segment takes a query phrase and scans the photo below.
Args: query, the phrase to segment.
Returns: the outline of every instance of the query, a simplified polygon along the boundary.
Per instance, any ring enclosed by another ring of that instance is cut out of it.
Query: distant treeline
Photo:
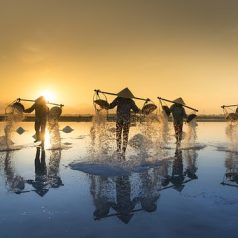
[[[93,119],[93,115],[62,115],[59,121],[66,122],[91,122]],[[203,122],[207,122],[211,121],[212,122],[217,122],[215,121],[221,122],[225,121],[224,115],[198,115],[197,120],[198,121]],[[33,122],[35,118],[34,115],[26,115],[23,121],[28,122]],[[108,114],[107,118],[109,122],[110,121],[115,121],[116,117],[116,115],[114,114]],[[137,115],[133,115],[132,118],[132,120],[137,121],[143,120],[143,116],[142,118]],[[4,121],[5,119],[5,115],[0,115],[0,121]],[[168,119],[171,120],[171,119],[172,118]]]

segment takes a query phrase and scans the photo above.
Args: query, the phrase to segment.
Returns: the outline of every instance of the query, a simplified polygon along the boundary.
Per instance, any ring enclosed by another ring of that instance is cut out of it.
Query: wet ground
[[[71,133],[60,132],[60,146],[52,147],[47,136],[45,153],[38,148],[33,146],[33,123],[21,123],[16,127],[20,126],[26,130],[22,135],[12,132],[12,139],[17,150],[0,152],[0,232],[2,238],[28,237],[32,238],[41,237],[124,237],[223,237],[236,238],[238,233],[237,221],[238,217],[238,154],[232,151],[225,133],[226,123],[199,123],[197,133],[198,141],[191,149],[177,150],[173,140],[163,150],[159,149],[155,154],[148,153],[144,147],[128,148],[128,152],[125,158],[119,157],[113,153],[114,147],[113,137],[105,141],[105,132],[100,137],[91,130],[92,123],[60,123],[60,130],[67,125],[74,129]],[[132,127],[130,138],[138,132],[138,128]],[[3,135],[3,123],[1,123],[1,134]],[[111,137],[114,129],[110,129]]]

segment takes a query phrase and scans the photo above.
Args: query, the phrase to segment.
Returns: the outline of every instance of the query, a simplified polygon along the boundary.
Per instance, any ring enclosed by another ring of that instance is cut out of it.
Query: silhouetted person
[[[132,99],[134,96],[128,88],[126,88],[117,94],[119,96],[109,105],[109,109],[111,109],[117,106],[116,128],[117,151],[117,152],[121,152],[125,153],[127,147],[129,131],[130,128],[131,110],[137,113],[139,112],[139,108],[137,107],[135,103]],[[123,134],[123,146],[122,143],[122,132]],[[122,144],[122,149],[121,147]]]
[[[44,97],[42,96],[37,99],[36,99],[34,104],[29,108],[24,110],[25,113],[30,113],[34,111],[35,109],[35,127],[36,137],[35,142],[41,141],[43,145],[44,141],[45,131],[47,120],[49,109],[47,106],[47,103]]]
[[[187,116],[184,108],[183,107],[185,104],[182,98],[176,98],[178,99],[174,100],[174,104],[170,107],[170,110],[172,114],[173,118],[173,123],[175,132],[176,142],[180,144],[182,139],[183,127],[183,120],[188,117]]]

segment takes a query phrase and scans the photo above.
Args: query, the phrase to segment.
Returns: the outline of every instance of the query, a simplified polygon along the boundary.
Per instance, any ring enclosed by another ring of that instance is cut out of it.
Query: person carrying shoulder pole
[[[185,104],[182,98],[180,98],[182,97],[178,98],[173,101],[174,103],[170,108],[171,114],[172,112],[173,120],[174,129],[175,131],[176,143],[180,144],[182,139],[183,127],[183,122],[187,117],[185,110],[183,106],[185,106]]]
[[[34,142],[36,142],[41,141],[43,146],[44,142],[45,130],[48,116],[49,110],[48,105],[47,107],[47,102],[43,96],[40,96],[40,97],[36,99],[34,104],[29,108],[24,110],[25,113],[30,113],[34,111],[35,109],[35,126],[36,138]]]
[[[125,88],[117,94],[117,98],[114,99],[112,103],[109,104],[109,109],[111,109],[117,106],[116,121],[116,132],[117,148],[117,152],[125,154],[126,148],[127,148],[128,138],[130,126],[131,110],[137,113],[141,110],[136,106],[136,105],[132,98],[134,98],[134,96],[131,91],[127,88]],[[123,138],[123,144],[122,141],[122,136]],[[122,135],[123,132],[123,137]]]

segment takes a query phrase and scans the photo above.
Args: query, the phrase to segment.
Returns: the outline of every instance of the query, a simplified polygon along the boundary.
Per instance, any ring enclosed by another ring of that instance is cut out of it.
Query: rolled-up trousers
[[[117,151],[120,152],[121,152],[121,149],[124,153],[126,151],[128,140],[129,131],[130,127],[130,122],[122,120],[117,120],[116,125],[116,133],[117,147]],[[123,139],[123,143],[122,143],[122,139]],[[121,146],[121,144],[122,145],[122,149]],[[122,134],[123,132],[123,136]]]

